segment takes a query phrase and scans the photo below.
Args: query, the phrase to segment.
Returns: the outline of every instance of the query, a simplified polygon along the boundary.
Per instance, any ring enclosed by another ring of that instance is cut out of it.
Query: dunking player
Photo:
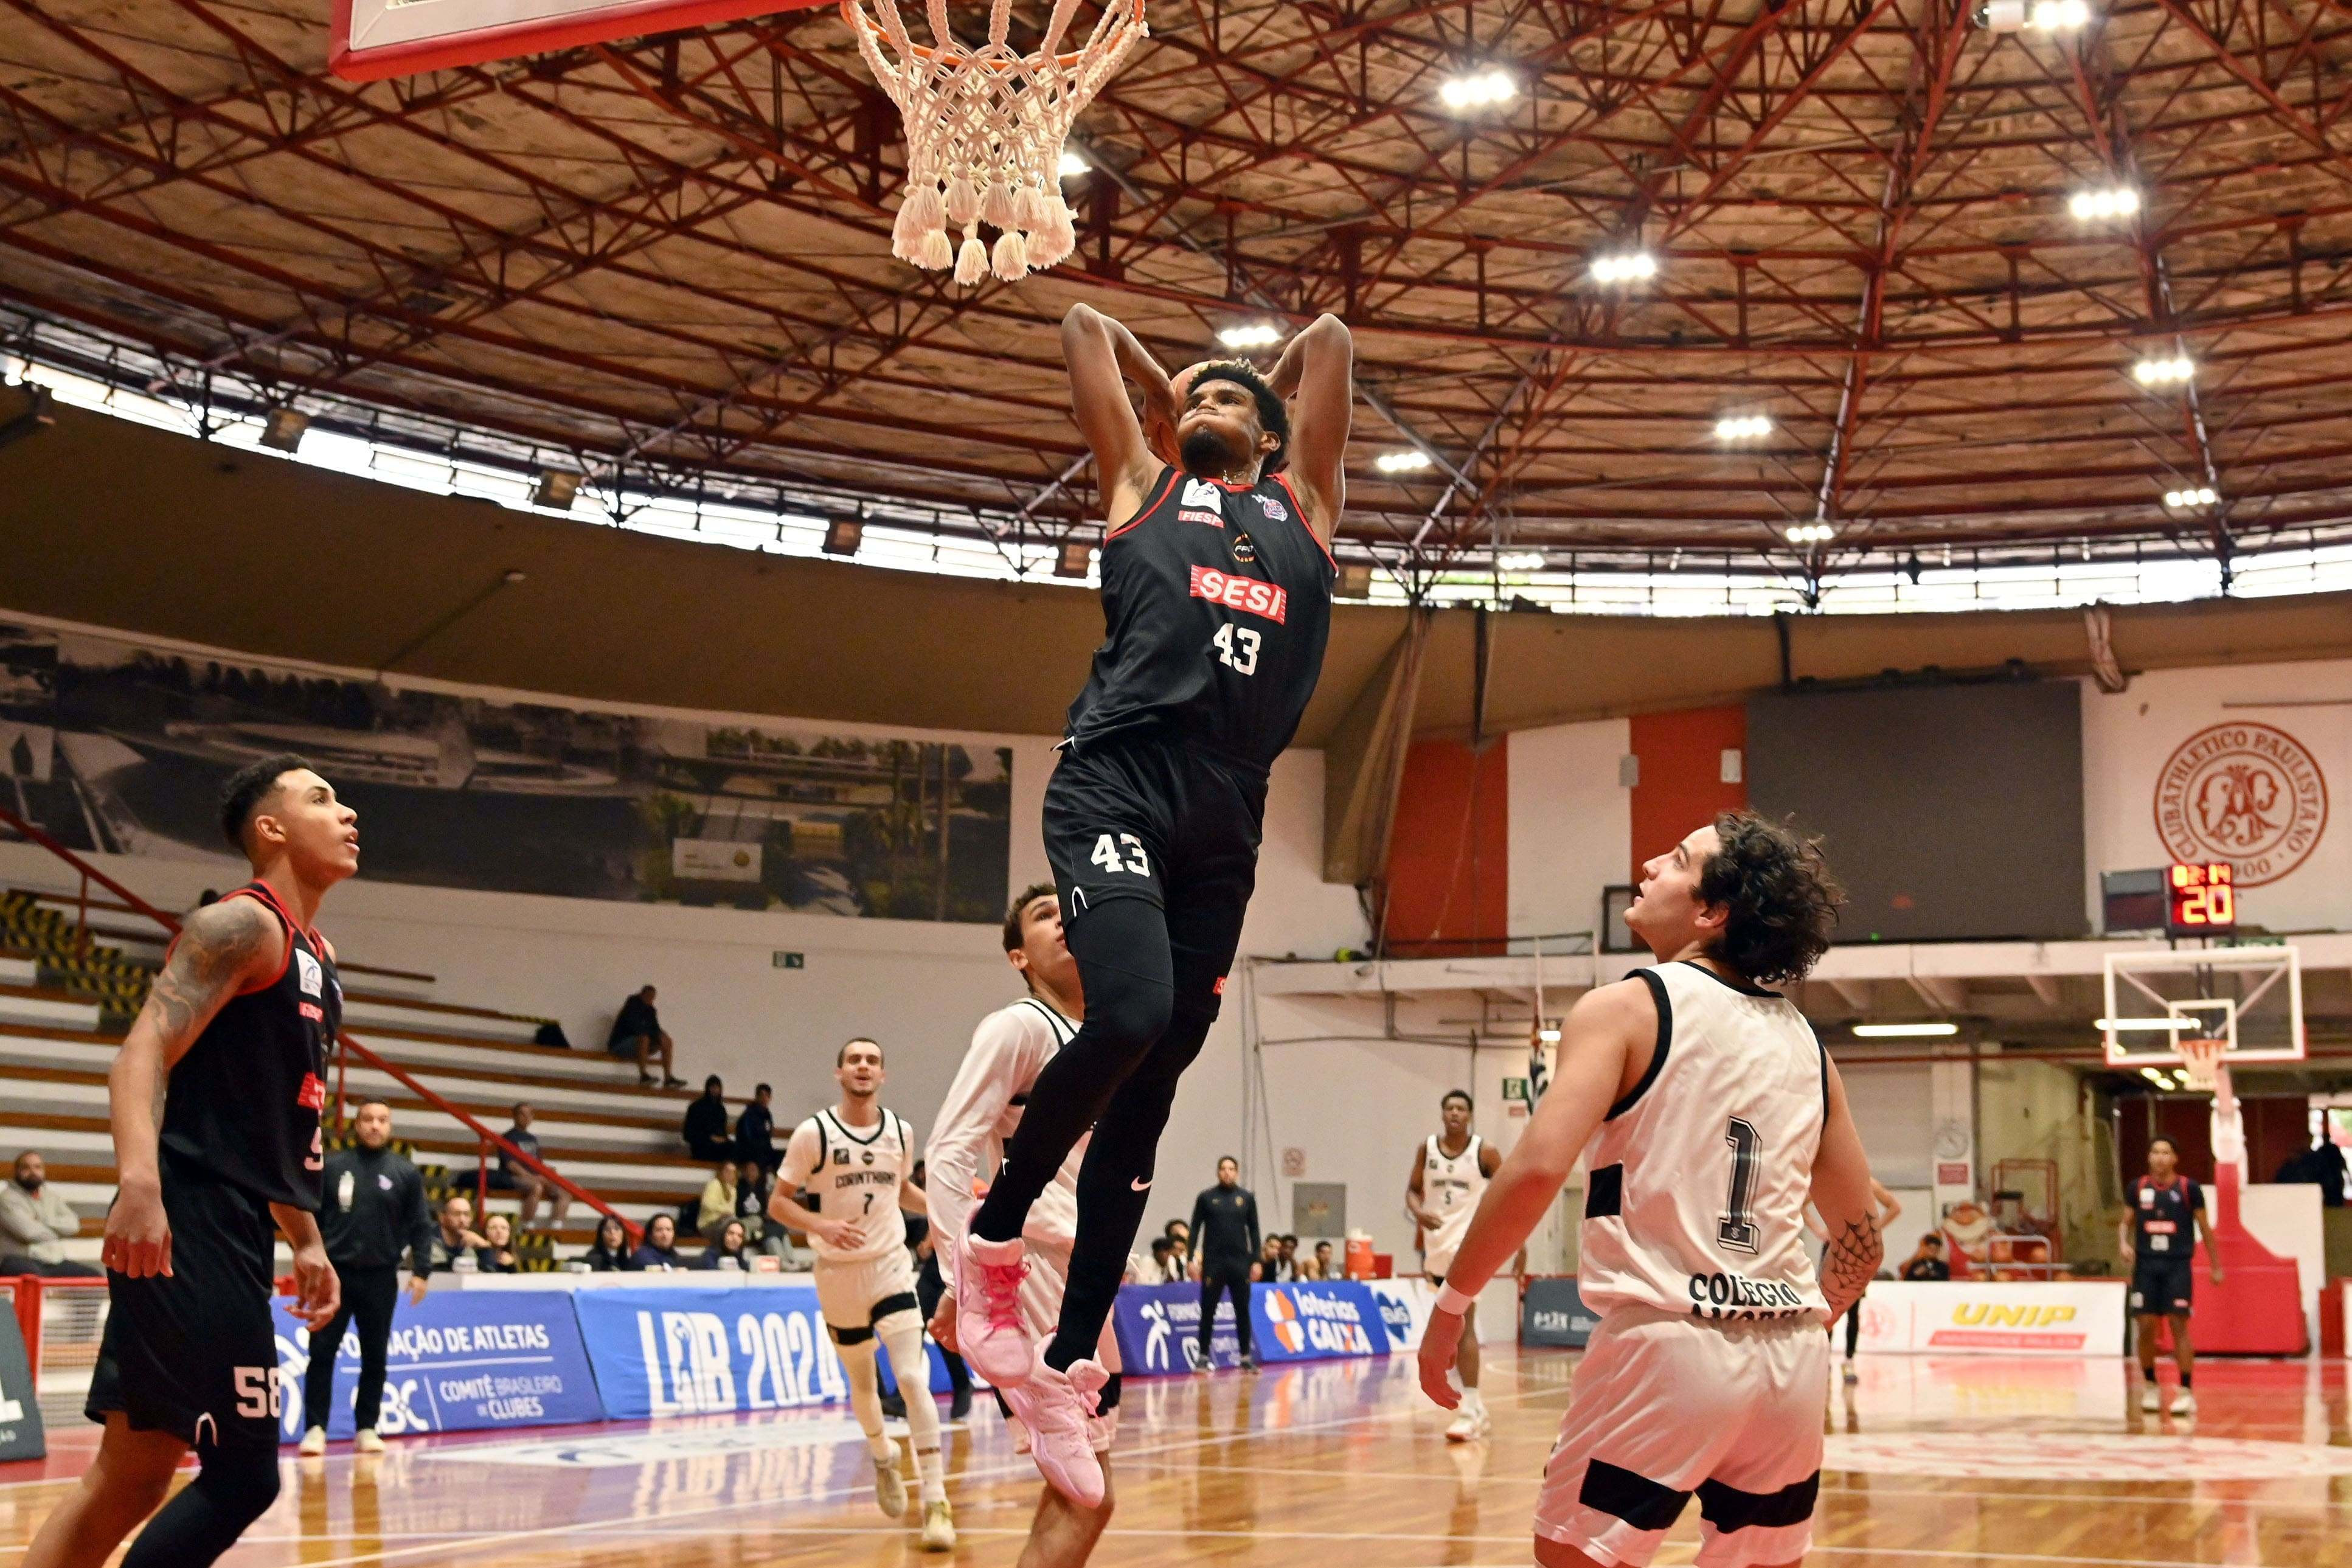
[[[2126,1194],[2129,1209],[2118,1226],[2123,1263],[2132,1270],[2130,1301],[2141,1378],[2140,1409],[2156,1413],[2161,1403],[2156,1367],[2158,1322],[2168,1317],[2179,1386],[2169,1410],[2174,1416],[2189,1416],[2196,1411],[2192,1385],[2194,1353],[2190,1332],[2194,1236],[2205,1240],[2211,1282],[2221,1284],[2224,1273],[2199,1184],[2178,1173],[2179,1149],[2170,1138],[2158,1134],[2148,1145],[2148,1170]]]
[[[1089,1508],[1103,1493],[1083,1414],[1107,1373],[1091,1357],[1111,1307],[1152,1181],[1156,1151],[1180,1075],[1199,1052],[1215,1016],[1254,883],[1268,768],[1289,742],[1320,671],[1336,570],[1327,547],[1345,499],[1342,468],[1353,399],[1351,336],[1327,315],[1295,337],[1269,377],[1239,362],[1210,362],[1171,381],[1126,328],[1082,304],[1063,323],[1076,418],[1093,454],[1110,518],[1100,562],[1108,636],[1069,716],[1063,757],[1045,790],[1045,838],[1087,1005],[1083,1027],[1044,1069],[956,1263],[961,1338],[968,1360],[1003,1391],[1032,1434],[1035,1461],[1052,1483]],[[1090,1125],[1095,1132],[1081,1169],[1077,1235],[1055,1334],[1037,1345],[1016,1310],[1027,1212]],[[1140,384],[1152,442],[1128,399],[1122,375]]]
[[[1406,1194],[1407,1210],[1424,1235],[1423,1268],[1433,1281],[1442,1284],[1479,1201],[1501,1162],[1501,1154],[1470,1131],[1475,1109],[1469,1093],[1457,1089],[1441,1098],[1442,1131],[1426,1138],[1415,1152]],[[1466,1442],[1487,1435],[1492,1426],[1479,1390],[1480,1363],[1475,1304],[1473,1300],[1464,1316],[1458,1347],[1458,1375],[1462,1394],[1459,1414],[1444,1433],[1449,1441]]]
[[[1085,1015],[1083,984],[1065,939],[1061,909],[1052,884],[1027,888],[1012,904],[1003,932],[1005,955],[1025,984],[1029,994],[982,1020],[936,1121],[927,1151],[932,1180],[929,1196],[938,1257],[953,1257],[986,1184],[1000,1165],[1003,1141],[1015,1131],[1042,1069],[1074,1037]],[[1020,1287],[1017,1308],[1034,1334],[1050,1333],[1061,1307],[1076,1220],[1078,1173],[1087,1141],[1083,1135],[1060,1171],[1031,1207],[1024,1227],[1029,1270]],[[1078,1505],[1050,1486],[1045,1488],[1017,1568],[1074,1568],[1086,1561],[1109,1521],[1113,1508],[1106,1461],[1103,1498],[1090,1508]],[[1107,1329],[1101,1339],[1103,1364],[1111,1371],[1089,1425],[1094,1451],[1106,1455],[1116,1427],[1118,1385],[1116,1339]],[[943,1347],[958,1343],[957,1299],[944,1296],[930,1326]]]
[[[1701,1568],[1796,1563],[1807,1551],[1822,1455],[1828,1345],[1821,1328],[1853,1304],[1876,1269],[1882,1251],[1867,1164],[1837,1073],[1796,1005],[1763,986],[1801,978],[1825,950],[1839,895],[1811,845],[1744,812],[1725,815],[1649,863],[1627,922],[1660,962],[1584,996],[1567,1017],[1551,1088],[1491,1184],[1458,1249],[1419,1352],[1422,1386],[1442,1406],[1455,1403],[1447,1377],[1465,1307],[1538,1222],[1590,1142],[1579,1291],[1602,1317],[1585,1354],[1537,1505],[1535,1558],[1545,1568],[1643,1568],[1695,1489],[1701,1500]],[[1831,1231],[1819,1283],[1805,1242],[1803,1211],[1810,1198]]]
[[[946,1493],[937,1405],[929,1396],[929,1365],[902,1211],[927,1212],[925,1193],[908,1180],[915,1159],[913,1133],[906,1120],[877,1104],[886,1072],[880,1045],[861,1037],[847,1041],[836,1054],[837,1104],[804,1119],[792,1133],[770,1201],[770,1217],[806,1235],[815,1254],[814,1280],[820,1310],[845,1370],[855,1416],[866,1437],[875,1469],[877,1505],[892,1520],[904,1517],[908,1503],[896,1443],[886,1436],[876,1361],[876,1340],[886,1349],[905,1401],[922,1508],[921,1545],[927,1551],[949,1551],[956,1539]],[[816,1199],[814,1210],[797,1200],[803,1191]]]
[[[75,1491],[48,1517],[23,1561],[30,1568],[95,1568],[161,1502],[189,1448],[199,1453],[198,1475],[142,1530],[121,1568],[201,1568],[223,1555],[276,1499],[282,1391],[270,1308],[275,1222],[291,1243],[299,1315],[315,1330],[335,1316],[340,1290],[314,1217],[324,1194],[320,1120],[327,1056],[342,1005],[331,948],[311,924],[323,895],[358,869],[357,816],[299,757],[279,754],[241,769],[225,785],[220,823],[252,865],[255,879],[188,918],[110,1071],[110,1121],[120,1185],[104,1230],[110,1310],[86,1405],[104,1428],[97,1457]]]

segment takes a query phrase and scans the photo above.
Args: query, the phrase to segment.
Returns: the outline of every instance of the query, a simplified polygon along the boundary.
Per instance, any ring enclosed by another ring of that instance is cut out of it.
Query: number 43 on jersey
[[[1263,639],[1262,634],[1255,629],[1227,624],[1219,627],[1212,641],[1218,651],[1219,661],[1244,677],[1255,673]]]

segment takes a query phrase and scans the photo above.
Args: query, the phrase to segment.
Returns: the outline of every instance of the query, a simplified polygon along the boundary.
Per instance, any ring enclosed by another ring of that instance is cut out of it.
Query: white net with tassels
[[[864,0],[844,0],[842,8],[871,71],[902,112],[908,135],[909,175],[894,226],[893,253],[919,268],[953,270],[958,283],[975,287],[991,274],[1008,282],[1056,265],[1076,248],[1075,223],[1060,190],[1060,161],[1073,121],[1148,31],[1144,0],[1109,0],[1082,48],[1060,52],[1077,0],[1057,0],[1037,49],[1024,55],[1007,45],[1010,0],[992,0],[988,42],[975,49],[959,43],[950,28],[945,0],[923,0],[933,44],[919,47],[908,35],[900,0],[874,0],[875,16],[869,18]],[[980,237],[983,226],[998,233],[992,248]],[[960,248],[950,237],[950,226],[963,232]]]

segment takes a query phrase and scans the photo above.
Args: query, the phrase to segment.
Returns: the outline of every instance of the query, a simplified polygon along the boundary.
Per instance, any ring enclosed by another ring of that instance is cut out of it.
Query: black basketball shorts
[[[164,1431],[188,1443],[277,1447],[284,1397],[270,1307],[275,1228],[266,1202],[238,1188],[205,1177],[166,1153],[163,1158],[163,1201],[173,1234],[172,1275],[134,1279],[109,1271],[110,1312],[84,1409],[94,1422],[121,1411],[133,1429]]]
[[[1045,792],[1043,816],[1045,843],[1066,922],[1076,927],[1090,909],[1118,899],[1146,900],[1164,911],[1173,956],[1177,1002],[1214,1004],[1238,947],[1244,920],[1255,886],[1266,789],[1265,773],[1187,745],[1181,736],[1128,735],[1065,749]]]
[[[2188,1314],[2192,1309],[2193,1292],[2192,1259],[2187,1257],[2152,1258],[2143,1255],[2137,1261],[2131,1280],[2130,1309],[2135,1315]]]

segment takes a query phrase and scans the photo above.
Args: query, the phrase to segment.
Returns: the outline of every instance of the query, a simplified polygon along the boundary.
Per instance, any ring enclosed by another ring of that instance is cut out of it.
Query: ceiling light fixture
[[[1509,102],[1517,97],[1518,88],[1516,79],[1507,71],[1497,68],[1459,76],[1447,79],[1440,88],[1440,99],[1447,109],[1458,113]]]
[[[2210,507],[2218,503],[2217,492],[2209,487],[2168,490],[2164,497],[2164,505],[2173,510]]]
[[[1067,179],[1089,174],[1093,166],[1080,154],[1066,149],[1060,153],[1058,164],[1059,178]]]
[[[1236,325],[1222,330],[1218,335],[1221,343],[1230,349],[1246,349],[1270,346],[1282,341],[1283,333],[1274,323],[1261,321]]]
[[[1727,416],[1718,419],[1715,426],[1715,436],[1721,440],[1740,440],[1759,438],[1769,434],[1772,427],[1769,417],[1759,414],[1742,416]]]
[[[1645,251],[1633,251],[1621,254],[1598,257],[1589,264],[1589,273],[1594,281],[1611,285],[1645,280],[1654,278],[1658,270],[1656,257]]]
[[[2090,19],[2090,11],[2085,0],[2036,0],[2028,14],[2028,25],[2038,31],[2053,32],[2078,30],[2086,26]]]
[[[1381,454],[1376,459],[1376,467],[1381,473],[1393,474],[1426,470],[1434,465],[1428,454],[1417,449],[1406,449]]]
[[[1496,563],[1498,570],[1506,572],[1532,572],[1541,570],[1547,563],[1546,556],[1541,552],[1525,552],[1499,555]]]
[[[2185,355],[2167,357],[2150,357],[2140,360],[2133,367],[2134,378],[2143,385],[2157,386],[2186,382],[2193,376],[2195,369],[2193,362]]]
[[[1866,1038],[1932,1037],[1949,1037],[1959,1032],[1957,1023],[1923,1021],[1904,1023],[1861,1024],[1853,1026],[1853,1032],[1856,1037]]]
[[[2137,191],[2126,185],[2079,191],[2070,199],[2069,211],[2077,221],[2087,222],[2131,216],[2140,209],[2141,199]]]
[[[1835,528],[1824,522],[1793,526],[1785,531],[1787,539],[1792,543],[1808,544],[1826,542],[1835,537]]]

